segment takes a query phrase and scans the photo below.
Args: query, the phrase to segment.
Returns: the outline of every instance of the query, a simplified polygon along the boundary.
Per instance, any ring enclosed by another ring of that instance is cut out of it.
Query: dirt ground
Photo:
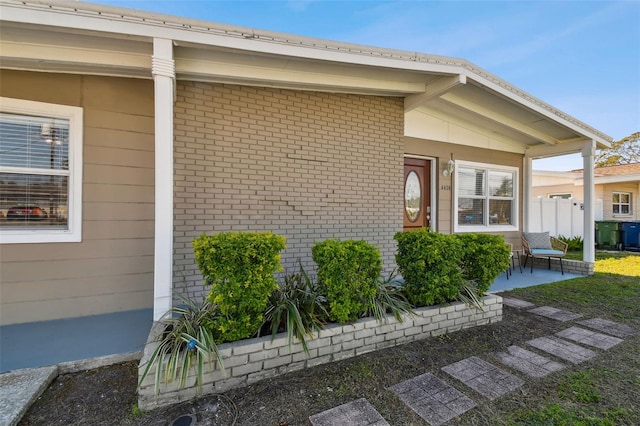
[[[514,344],[523,344],[527,340],[559,331],[571,326],[504,306],[503,322],[427,339],[262,381],[247,387],[144,413],[137,412],[136,398],[137,363],[126,363],[58,377],[26,414],[19,425],[166,425],[182,414],[195,414],[198,425],[309,425],[309,416],[362,397],[366,398],[391,425],[424,425],[428,424],[401,402],[387,387],[428,371],[446,380],[478,403],[478,407],[451,421],[454,425],[555,424],[551,423],[521,423],[517,421],[519,413],[542,411],[555,404],[572,409],[576,407],[595,416],[605,413],[622,413],[619,421],[610,424],[640,424],[640,335],[628,338],[622,343],[606,352],[600,351],[595,359],[576,366],[567,364],[564,370],[541,379],[534,379],[518,374],[526,382],[523,387],[492,402],[452,379],[439,368],[475,354],[500,365],[492,354]],[[579,372],[585,372],[594,378],[600,397],[596,405],[577,402],[561,390]],[[621,321],[608,316],[606,312],[587,312],[580,310],[587,317],[598,317]],[[627,324],[640,329],[640,318],[629,318]]]

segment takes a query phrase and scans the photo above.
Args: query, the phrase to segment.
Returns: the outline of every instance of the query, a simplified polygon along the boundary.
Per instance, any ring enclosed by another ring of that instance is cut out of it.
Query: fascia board
[[[595,184],[625,183],[640,182],[640,174],[626,174],[628,175],[605,176],[596,176],[594,179]],[[576,185],[583,185],[583,179],[581,178],[576,181]]]
[[[532,170],[532,175],[535,177],[545,177],[556,178],[569,181],[572,181],[582,176],[582,173],[572,172],[549,171],[543,170]]]

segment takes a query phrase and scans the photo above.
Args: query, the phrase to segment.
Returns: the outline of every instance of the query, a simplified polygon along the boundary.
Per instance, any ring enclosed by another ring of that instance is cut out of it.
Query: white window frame
[[[557,199],[555,198],[562,199],[572,199],[572,193],[551,193],[553,194],[548,194],[548,198],[551,199]]]
[[[68,159],[69,165],[68,188],[68,229],[63,230],[57,229],[9,229],[0,227],[0,244],[37,243],[68,242],[80,242],[82,238],[82,175],[83,155],[82,151],[83,143],[83,109],[78,107],[31,101],[19,99],[0,97],[0,108],[3,112],[64,119],[69,120],[69,148]],[[0,172],[9,173],[24,173],[28,169],[0,166]]]
[[[506,232],[519,230],[519,172],[519,168],[515,167],[459,160],[455,161],[453,204],[453,212],[452,216],[454,232],[458,233],[473,232]],[[484,208],[486,213],[483,216],[484,225],[459,225],[458,220],[458,210],[459,196],[458,192],[459,172],[460,168],[469,168],[484,169],[487,174],[485,185]],[[513,187],[513,203],[511,225],[490,225],[488,214],[489,210],[488,205],[490,198],[488,190],[489,181],[488,177],[490,171],[507,172],[513,173],[514,178]]]
[[[630,192],[617,191],[613,191],[611,196],[612,204],[612,215],[617,216],[623,216],[627,217],[633,215],[632,208],[632,193]],[[629,202],[627,203],[618,202],[618,203],[613,202],[613,196],[618,193],[619,199],[621,195],[628,195]],[[623,205],[628,205],[628,213],[621,213]],[[619,213],[614,213],[613,209],[615,205],[619,205]]]

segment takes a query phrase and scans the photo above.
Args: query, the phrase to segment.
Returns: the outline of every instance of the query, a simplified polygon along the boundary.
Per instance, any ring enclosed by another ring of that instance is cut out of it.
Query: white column
[[[595,195],[594,172],[595,157],[596,145],[595,141],[588,141],[584,146],[582,150],[583,164],[584,200],[584,227],[583,231],[584,239],[583,260],[586,262],[595,263],[595,232],[594,228],[595,224]]]
[[[155,322],[172,308],[173,245],[173,115],[175,64],[173,58],[173,47],[172,40],[155,38],[153,43],[152,70],[154,81],[155,109],[155,232],[154,265],[154,311],[153,315]]]
[[[529,231],[530,227],[530,214],[532,191],[532,158],[525,154],[523,162],[523,207],[523,224],[522,228],[525,232]]]

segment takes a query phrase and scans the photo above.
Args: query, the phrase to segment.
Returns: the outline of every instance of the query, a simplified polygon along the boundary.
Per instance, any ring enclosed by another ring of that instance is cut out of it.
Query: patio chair
[[[550,236],[548,232],[535,233],[523,232],[522,237],[523,253],[525,256],[525,260],[524,267],[526,268],[528,259],[531,258],[531,274],[533,271],[534,258],[548,258],[549,269],[551,269],[551,258],[555,258],[559,259],[562,275],[564,275],[562,259],[566,254],[568,245],[554,237]]]
[[[513,246],[511,243],[506,243],[509,248],[510,254],[510,263],[509,267],[506,271],[506,276],[508,280],[510,275],[512,275],[513,271],[515,271],[515,262],[517,259],[520,272],[521,274],[522,272],[522,266],[520,262],[519,254],[519,250],[514,251]]]

